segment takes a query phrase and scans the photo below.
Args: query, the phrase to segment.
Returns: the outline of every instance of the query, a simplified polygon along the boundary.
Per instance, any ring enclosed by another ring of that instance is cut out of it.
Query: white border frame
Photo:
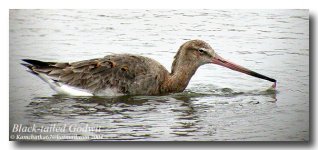
[[[315,104],[315,106],[311,106],[311,129],[311,144],[298,145],[291,143],[274,143],[270,145],[268,144],[257,143],[253,144],[249,143],[214,143],[207,144],[202,143],[202,147],[198,144],[190,145],[192,144],[184,144],[180,143],[176,144],[154,143],[131,143],[125,144],[121,143],[97,144],[93,144],[85,143],[88,145],[74,143],[70,146],[62,143],[48,144],[38,144],[34,143],[35,147],[31,147],[32,143],[26,145],[15,142],[9,142],[9,67],[9,9],[77,9],[142,9],[140,8],[146,9],[198,9],[310,9],[311,18],[316,22],[317,9],[318,3],[313,0],[265,0],[261,1],[253,0],[221,0],[219,1],[207,0],[127,0],[53,0],[49,1],[43,0],[2,0],[0,6],[1,27],[0,42],[1,40],[0,59],[1,68],[0,75],[0,88],[2,100],[1,109],[1,119],[5,121],[0,123],[1,134],[1,147],[6,150],[13,149],[41,149],[46,148],[53,149],[57,148],[78,149],[86,149],[91,147],[97,147],[101,149],[110,148],[139,149],[165,149],[169,147],[177,149],[203,149],[220,148],[220,147],[228,149],[245,149],[249,148],[256,149],[278,148],[283,149],[316,149],[316,132],[315,128],[317,117],[315,114],[317,105],[315,94],[316,80],[312,81],[311,91],[312,95],[311,104]],[[317,74],[316,60],[312,60],[313,63],[311,69],[315,68],[315,72],[311,72],[311,76]],[[317,58],[317,52],[315,52],[315,44],[311,44],[312,48],[312,54],[316,55],[310,57],[313,59]],[[317,32],[315,30],[310,33],[314,38]],[[310,42],[317,43],[317,39],[314,39]]]

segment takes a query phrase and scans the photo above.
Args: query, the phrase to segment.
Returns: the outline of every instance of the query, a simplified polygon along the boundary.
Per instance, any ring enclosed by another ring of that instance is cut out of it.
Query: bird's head
[[[190,40],[181,45],[177,53],[174,58],[176,58],[175,59],[172,66],[172,73],[174,73],[178,67],[182,67],[183,69],[186,67],[197,69],[199,66],[210,63],[219,65],[239,72],[253,76],[259,78],[267,80],[272,82],[276,82],[276,80],[260,74],[256,72],[250,70],[246,68],[229,61],[224,59],[216,53],[212,47],[207,43],[201,40]]]

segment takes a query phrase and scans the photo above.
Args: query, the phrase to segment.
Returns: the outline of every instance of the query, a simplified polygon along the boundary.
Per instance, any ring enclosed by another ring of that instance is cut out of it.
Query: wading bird
[[[205,64],[217,64],[239,72],[270,81],[276,85],[276,80],[260,74],[238,65],[224,59],[217,54],[208,43],[201,40],[190,40],[180,46],[180,47],[174,58],[171,72],[167,71],[167,69],[155,60],[142,56],[127,54],[108,55],[102,58],[79,61],[70,63],[64,62],[45,62],[37,60],[27,59],[23,59],[24,63],[21,64],[28,67],[30,72],[36,75],[49,84],[51,88],[60,94],[63,94],[77,96],[107,96],[130,95],[156,95],[181,92],[186,88],[191,78],[199,67]]]

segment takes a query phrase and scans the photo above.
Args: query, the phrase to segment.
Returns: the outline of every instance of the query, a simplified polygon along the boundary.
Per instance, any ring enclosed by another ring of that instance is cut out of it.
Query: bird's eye
[[[206,53],[205,52],[201,47],[200,49],[197,50],[202,54]]]

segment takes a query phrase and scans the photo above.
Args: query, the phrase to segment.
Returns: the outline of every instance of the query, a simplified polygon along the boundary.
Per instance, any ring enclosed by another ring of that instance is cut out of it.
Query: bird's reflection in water
[[[163,140],[168,136],[179,137],[181,141],[183,137],[195,136],[199,134],[211,136],[216,133],[219,127],[215,125],[215,121],[213,121],[213,115],[218,115],[217,111],[228,111],[223,108],[230,107],[231,103],[222,101],[222,99],[228,100],[229,90],[216,90],[214,93],[199,93],[188,91],[181,93],[159,96],[131,96],[109,97],[72,97],[57,95],[50,97],[35,97],[28,105],[27,113],[30,113],[30,122],[42,125],[56,124],[57,126],[77,124],[79,126],[89,125],[102,128],[100,132],[84,133],[77,134],[102,135],[103,140],[142,140],[146,139],[159,140]],[[254,91],[254,95],[250,93],[243,93],[243,95],[256,97],[260,96],[265,97],[272,97],[276,93],[264,93],[260,92],[256,94]],[[203,116],[204,112],[210,112],[211,116]],[[238,104],[241,105],[246,102],[234,102],[234,105]],[[216,93],[223,91],[223,97]],[[210,128],[204,129],[206,125]],[[65,134],[75,134],[73,133],[62,133]],[[257,101],[252,104],[258,104]],[[250,105],[249,101],[247,104]]]
[[[43,125],[54,124],[89,124],[95,126],[101,126],[102,132],[93,134],[103,134],[104,139],[110,140],[114,139],[119,140],[121,139],[130,140],[134,139],[155,138],[159,137],[164,134],[168,130],[170,134],[176,134],[176,136],[184,136],[191,132],[195,132],[196,128],[195,125],[198,120],[195,109],[191,103],[191,97],[183,96],[177,96],[173,97],[169,96],[132,96],[110,97],[71,97],[55,95],[51,97],[36,97],[29,103],[27,112],[31,114],[30,122]]]

